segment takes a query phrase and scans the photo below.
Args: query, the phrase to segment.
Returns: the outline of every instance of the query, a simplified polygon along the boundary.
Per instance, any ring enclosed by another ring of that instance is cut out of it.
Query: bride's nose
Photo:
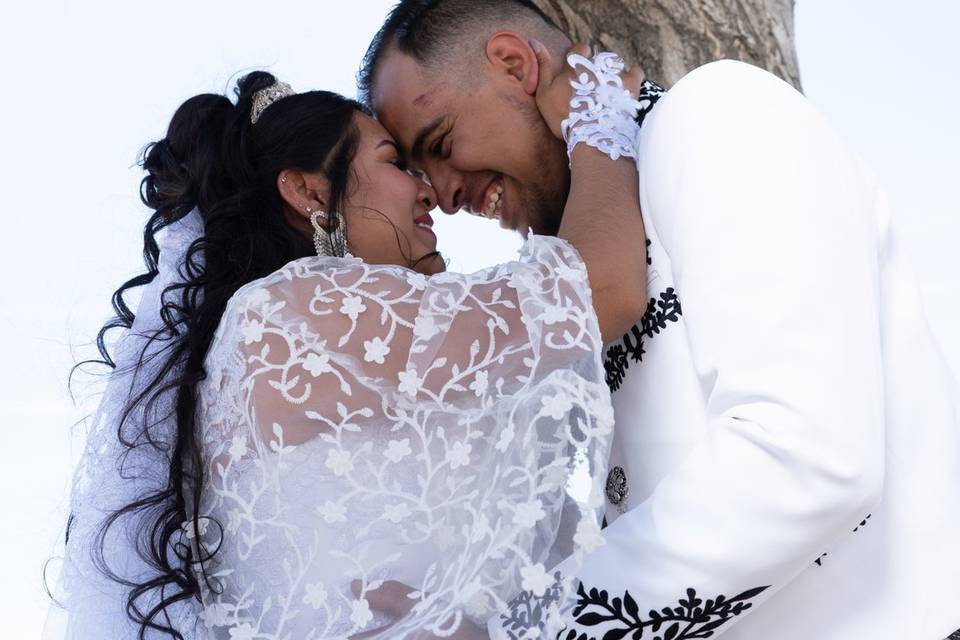
[[[437,204],[437,195],[435,190],[424,173],[418,176],[414,176],[418,183],[418,189],[417,200],[423,204],[428,212],[436,208]]]

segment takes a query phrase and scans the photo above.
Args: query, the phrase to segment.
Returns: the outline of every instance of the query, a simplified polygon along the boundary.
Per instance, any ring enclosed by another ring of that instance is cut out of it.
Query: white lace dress
[[[441,274],[429,278],[401,267],[368,265],[356,258],[304,258],[242,288],[229,302],[207,357],[208,378],[201,386],[199,404],[205,467],[199,526],[185,532],[197,549],[214,555],[202,565],[206,575],[201,618],[211,637],[235,640],[335,638],[390,625],[382,637],[413,637],[418,630],[443,636],[467,618],[481,625],[522,590],[551,597],[552,607],[532,613],[524,625],[548,632],[567,603],[570,584],[555,583],[551,567],[561,558],[580,555],[600,543],[598,516],[614,420],[600,358],[602,346],[585,268],[574,248],[560,239],[530,236],[518,261],[469,275]],[[397,620],[372,611],[365,596],[387,578],[413,587],[411,613]]]

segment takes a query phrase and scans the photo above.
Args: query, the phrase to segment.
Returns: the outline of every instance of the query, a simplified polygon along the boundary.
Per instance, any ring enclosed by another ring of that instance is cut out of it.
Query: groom
[[[566,638],[707,638],[782,640],[942,640],[960,626],[960,416],[956,387],[929,332],[880,191],[873,178],[809,102],[785,83],[754,67],[726,60],[693,70],[644,115],[639,165],[640,192],[647,238],[649,309],[632,331],[606,349],[605,363],[616,412],[617,429],[607,493],[605,540],[577,571],[581,594]],[[535,107],[537,58],[528,38],[540,40],[560,63],[571,41],[527,0],[404,0],[394,9],[371,46],[361,73],[361,94],[402,146],[412,164],[428,173],[445,212],[484,210],[492,181],[503,178],[502,225],[552,235],[558,228],[569,178],[564,143],[552,136]],[[521,610],[491,624],[492,637],[519,637]]]

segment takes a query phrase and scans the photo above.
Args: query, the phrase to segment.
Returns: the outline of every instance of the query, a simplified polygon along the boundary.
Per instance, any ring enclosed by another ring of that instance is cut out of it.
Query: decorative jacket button
[[[614,466],[609,472],[606,484],[606,495],[609,502],[613,505],[617,507],[617,511],[622,514],[626,512],[627,508],[627,500],[629,489],[625,472],[623,468],[619,466]]]

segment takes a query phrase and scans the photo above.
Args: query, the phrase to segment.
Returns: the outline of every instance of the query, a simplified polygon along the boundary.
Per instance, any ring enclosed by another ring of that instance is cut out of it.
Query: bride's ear
[[[321,172],[312,173],[294,170],[284,170],[278,175],[276,185],[281,197],[286,205],[288,212],[308,221],[312,213],[318,210],[325,211],[329,200],[329,181]]]

